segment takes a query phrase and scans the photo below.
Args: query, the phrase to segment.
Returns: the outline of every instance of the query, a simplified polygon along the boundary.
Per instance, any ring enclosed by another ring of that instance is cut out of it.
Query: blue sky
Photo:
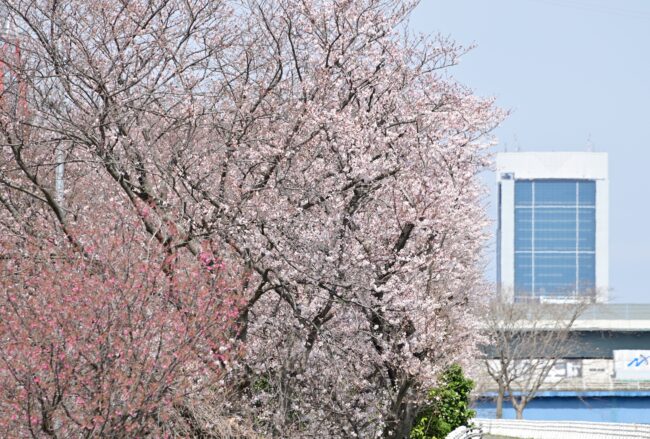
[[[423,0],[412,16],[410,26],[414,31],[448,36],[465,45],[477,45],[449,73],[480,95],[496,97],[499,106],[512,112],[495,133],[500,141],[496,151],[586,151],[591,150],[609,152],[610,180],[610,281],[612,302],[650,303],[650,147],[647,132],[650,125],[650,0]],[[491,250],[487,278],[494,281],[494,256]],[[484,179],[493,189],[496,178],[491,174]],[[495,218],[496,210],[491,196],[490,215]]]

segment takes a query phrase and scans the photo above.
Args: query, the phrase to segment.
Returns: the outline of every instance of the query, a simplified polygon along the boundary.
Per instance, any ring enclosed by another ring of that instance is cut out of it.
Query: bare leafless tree
[[[587,302],[581,301],[560,304],[540,303],[512,303],[497,299],[490,303],[483,319],[484,327],[489,340],[485,350],[485,363],[488,374],[497,385],[496,418],[502,418],[504,398],[509,398],[517,414],[517,419],[521,419],[526,406],[536,395],[542,385],[550,379],[549,374],[559,361],[576,349],[578,341],[571,331],[577,318],[581,315],[587,306]],[[564,379],[554,377],[554,385]]]

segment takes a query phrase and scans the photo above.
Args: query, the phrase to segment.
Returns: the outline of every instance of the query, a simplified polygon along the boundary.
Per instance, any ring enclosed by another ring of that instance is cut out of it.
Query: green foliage
[[[461,425],[468,425],[469,420],[476,414],[469,407],[469,395],[474,385],[473,381],[465,377],[460,366],[454,364],[443,373],[438,387],[430,390],[428,397],[428,404],[422,408],[410,433],[410,439],[442,439],[449,433]]]

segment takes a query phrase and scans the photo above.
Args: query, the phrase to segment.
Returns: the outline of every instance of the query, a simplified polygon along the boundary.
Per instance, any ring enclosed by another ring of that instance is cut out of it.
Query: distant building
[[[601,303],[608,300],[608,219],[609,191],[607,154],[587,152],[518,152],[497,154],[498,208],[497,255],[497,280],[500,293],[511,301],[565,301],[588,296]]]

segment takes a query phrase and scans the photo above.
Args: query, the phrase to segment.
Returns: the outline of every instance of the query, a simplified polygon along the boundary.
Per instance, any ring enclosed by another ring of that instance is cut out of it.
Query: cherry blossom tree
[[[409,35],[405,21],[416,3],[393,0],[234,0],[215,2],[209,0],[111,1],[0,0],[20,38],[3,40],[5,45],[21,46],[21,57],[7,57],[3,62],[25,88],[26,112],[1,111],[0,122],[3,149],[0,170],[3,226],[19,244],[29,237],[58,237],[88,259],[84,237],[75,232],[91,226],[109,227],[116,209],[135,221],[162,253],[161,270],[173,279],[172,260],[197,257],[207,267],[225,260],[245,300],[238,308],[236,337],[245,352],[224,378],[232,390],[227,413],[251,420],[259,432],[278,437],[405,437],[439,371],[472,352],[475,325],[470,313],[474,299],[482,291],[480,256],[486,225],[477,175],[487,164],[488,135],[502,116],[489,100],[481,100],[445,74],[464,50],[449,40]],[[65,168],[65,190],[58,194],[56,181]]]

